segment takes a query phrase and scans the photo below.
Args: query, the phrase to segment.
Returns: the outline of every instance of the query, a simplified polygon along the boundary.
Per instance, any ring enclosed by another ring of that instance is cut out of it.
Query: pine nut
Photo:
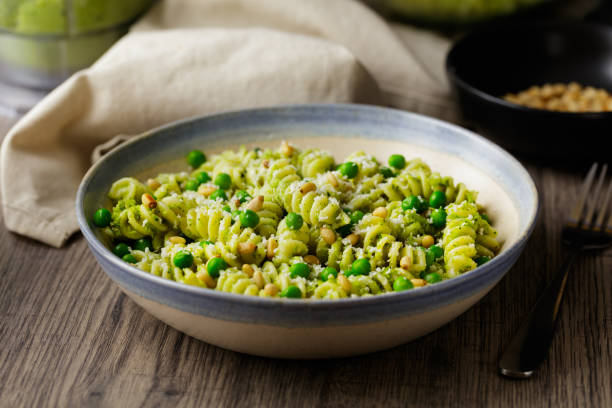
[[[349,294],[351,293],[352,286],[349,280],[343,275],[339,275],[337,280],[343,290]]]
[[[207,271],[203,270],[205,271],[198,272],[196,275],[199,279],[205,283],[208,288],[214,288],[216,287],[216,283],[214,279],[209,275]]]
[[[375,209],[372,214],[377,217],[384,218],[386,218],[388,214],[388,212],[386,208],[384,207],[379,207]]]
[[[152,178],[151,178],[147,180],[147,184],[150,189],[154,191],[161,187],[161,183],[160,183],[156,180]]]
[[[197,192],[206,197],[209,197],[214,192],[218,189],[217,188],[213,186],[207,185],[199,185]]]
[[[426,285],[426,281],[422,279],[412,279],[410,280],[414,287],[422,287]]]
[[[312,265],[315,264],[320,264],[320,262],[318,258],[316,256],[312,255],[307,255],[303,258],[305,262]]]
[[[141,203],[150,209],[152,209],[156,208],[157,204],[156,200],[149,194],[148,193],[144,193],[141,198]]]
[[[337,179],[335,175],[332,173],[328,173],[327,178],[328,183],[334,187],[338,187],[339,184]]]
[[[301,186],[300,191],[302,194],[306,194],[312,191],[316,190],[316,185],[312,182],[308,182]]]
[[[422,237],[421,241],[421,245],[426,248],[427,248],[431,247],[434,243],[434,238],[430,235],[426,235]]]
[[[265,280],[263,274],[260,272],[262,271],[255,271],[252,278],[254,282],[259,289],[261,289],[263,288],[265,284]]]
[[[507,94],[503,97],[508,101],[525,106],[565,112],[570,111],[588,112],[591,111],[609,111],[612,100],[612,95],[605,90],[601,89],[597,89],[590,86],[584,87],[577,83],[573,82],[567,85],[562,83],[552,84],[545,84],[542,86],[533,86],[523,91],[513,94]]]
[[[265,295],[273,297],[274,296],[278,293],[279,289],[277,285],[272,283],[270,283],[265,285],[264,290]]]
[[[405,270],[409,270],[410,269],[412,264],[412,260],[411,257],[407,256],[405,256],[400,259],[400,267]]]
[[[167,240],[173,244],[182,245],[184,245],[186,242],[185,238],[178,236],[172,236]]]
[[[246,207],[248,209],[257,212],[261,210],[263,206],[264,200],[264,196],[261,195],[254,198],[250,201]]]
[[[247,256],[251,254],[255,251],[256,245],[250,242],[242,242],[238,244],[238,251],[241,256]]]
[[[270,260],[271,259],[274,257],[275,251],[277,249],[278,245],[277,241],[273,238],[271,238],[268,240],[267,249],[267,256]]]
[[[330,245],[334,243],[336,239],[336,235],[334,231],[329,228],[325,227],[322,227],[320,231],[321,236],[324,241],[328,244]]]
[[[243,264],[242,269],[242,270],[247,276],[252,277],[254,273],[254,270],[252,266],[248,264]]]
[[[286,141],[283,141],[281,144],[281,152],[284,156],[288,157],[292,155],[294,151],[293,147],[289,145]]]
[[[354,246],[355,244],[356,246],[359,241],[359,236],[356,234],[353,233],[349,235],[345,238],[349,241],[350,244]]]

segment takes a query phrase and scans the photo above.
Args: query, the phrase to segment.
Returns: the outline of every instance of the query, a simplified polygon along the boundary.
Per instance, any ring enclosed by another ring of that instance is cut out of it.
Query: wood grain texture
[[[497,375],[497,359],[502,349],[563,258],[560,242],[561,220],[576,193],[584,171],[555,170],[525,163],[536,181],[542,201],[541,217],[523,255],[504,279],[479,303],[453,322],[425,337],[391,350],[355,358],[315,361],[283,361],[249,356],[220,349],[184,335],[156,320],[123,295],[99,268],[81,236],[74,237],[64,249],[53,249],[0,228],[0,407],[60,407],[241,406],[385,406],[424,406],[439,407],[462,406],[545,406],[608,407],[612,405],[612,251],[582,256],[571,274],[557,332],[549,357],[534,379],[526,381],[507,380]],[[0,121],[0,135],[6,131],[9,123]]]

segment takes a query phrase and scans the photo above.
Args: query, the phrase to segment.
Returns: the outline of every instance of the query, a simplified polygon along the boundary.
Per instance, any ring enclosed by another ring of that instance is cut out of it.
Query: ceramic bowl
[[[132,299],[150,313],[174,328],[209,343],[228,349],[255,355],[284,358],[325,358],[355,355],[393,347],[429,333],[455,318],[484,296],[508,271],[520,255],[533,228],[538,209],[537,191],[527,171],[507,152],[482,137],[456,126],[420,115],[384,108],[359,105],[300,105],[239,111],[180,121],[146,133],[113,150],[88,171],[78,191],[76,205],[79,225],[95,257],[112,280]],[[187,170],[184,158],[188,151],[198,147],[209,154],[243,145],[250,147],[277,146],[282,139],[298,146],[321,147],[334,153],[339,162],[351,151],[364,150],[385,161],[388,155],[398,152],[409,158],[421,157],[435,170],[466,183],[468,187],[479,191],[479,199],[499,232],[502,250],[494,259],[472,271],[440,283],[407,291],[362,298],[331,300],[270,299],[231,294],[185,285],[146,273],[122,261],[112,254],[99,231],[90,222],[97,208],[108,202],[106,195],[113,181],[128,174],[144,178],[165,170]]]

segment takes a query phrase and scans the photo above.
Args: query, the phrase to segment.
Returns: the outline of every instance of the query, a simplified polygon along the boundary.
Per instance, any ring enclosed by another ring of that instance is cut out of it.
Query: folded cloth
[[[443,72],[443,59],[448,46],[447,40],[430,33],[406,27],[392,26],[362,4],[351,0],[168,0],[160,2],[117,43],[91,67],[75,75],[53,91],[18,122],[3,141],[0,159],[3,219],[8,229],[54,246],[60,246],[78,229],[74,209],[74,198],[79,182],[89,166],[94,148],[118,135],[134,135],[165,123],[187,117],[243,108],[291,103],[326,102],[351,102],[389,105],[448,119],[455,118]]]

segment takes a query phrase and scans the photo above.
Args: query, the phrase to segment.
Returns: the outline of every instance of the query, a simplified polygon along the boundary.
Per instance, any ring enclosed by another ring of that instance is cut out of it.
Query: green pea
[[[238,190],[235,195],[238,200],[242,203],[243,203],[249,200],[252,197],[244,190]]]
[[[301,215],[294,212],[290,212],[286,217],[285,220],[287,227],[293,230],[299,230],[303,225],[303,219]]]
[[[222,207],[222,210],[229,213],[232,213],[231,207],[228,205],[226,205]]]
[[[359,169],[357,165],[353,162],[348,161],[340,165],[338,169],[340,173],[341,174],[347,178],[351,179],[357,176]]]
[[[282,291],[281,290],[280,297],[291,298],[301,298],[302,294],[301,290],[296,286],[288,286],[287,288]]]
[[[179,251],[174,255],[173,262],[176,267],[183,268],[187,268],[193,265],[193,263],[194,259],[192,254],[186,251]]]
[[[427,208],[427,204],[424,199],[420,196],[411,195],[402,201],[402,209],[405,211],[412,209],[415,209],[417,213],[421,213]]]
[[[336,232],[343,238],[351,234],[353,226],[352,224],[347,224],[345,225],[340,227],[336,229]]]
[[[209,182],[211,179],[210,175],[206,172],[204,171],[200,171],[202,172],[198,172],[195,176],[195,179],[199,182],[197,183],[203,184]]]
[[[431,247],[427,248],[426,253],[426,263],[427,267],[431,266],[437,259],[443,256],[443,252],[444,252],[442,248],[436,245],[432,245]]]
[[[349,275],[365,275],[371,272],[371,267],[370,263],[368,259],[362,258],[363,259],[358,259],[353,262],[349,271],[348,272]]]
[[[359,223],[364,216],[364,214],[362,211],[358,210],[356,210],[350,215],[350,219],[352,224],[356,224]]]
[[[474,259],[478,266],[482,265],[487,262],[490,261],[490,257],[486,256],[481,256]]]
[[[398,292],[401,291],[412,289],[414,288],[414,286],[410,280],[404,277],[399,277],[394,281],[393,285],[393,289]]]
[[[434,210],[431,215],[431,219],[433,226],[437,227],[438,228],[442,228],[446,224],[446,220],[447,214],[444,209],[440,208],[439,208],[435,210]]]
[[[131,254],[127,254],[122,257],[122,260],[131,264],[134,264],[138,262],[136,258]]]
[[[221,271],[227,268],[227,264],[224,259],[219,257],[216,257],[209,260],[206,266],[206,269],[208,273],[211,277],[216,278],[220,276],[220,271]]]
[[[406,161],[403,155],[399,154],[393,154],[388,158],[388,163],[390,166],[400,170],[404,168],[406,164]]]
[[[215,191],[210,195],[210,199],[215,200],[219,199],[220,198],[223,200],[227,200],[227,196],[225,192],[223,190],[219,189]]]
[[[260,219],[258,215],[255,211],[248,209],[243,212],[241,212],[239,217],[242,226],[245,227],[249,228],[253,228],[258,225]]]
[[[432,252],[426,251],[426,264],[427,268],[428,268],[433,264],[435,260],[435,256]]]
[[[117,256],[121,258],[125,255],[130,253],[130,249],[128,245],[124,243],[119,243],[113,248],[112,252]]]
[[[146,238],[144,238],[137,240],[134,244],[134,249],[137,250],[144,251],[148,248],[149,250],[153,250],[153,247],[150,239]]]
[[[100,208],[94,213],[93,220],[94,225],[101,228],[106,227],[110,225],[111,219],[111,214],[109,210],[105,208]]]
[[[203,164],[206,160],[206,156],[205,155],[202,151],[198,150],[193,150],[187,154],[187,162],[192,168],[196,168]]]
[[[230,188],[232,183],[231,176],[226,173],[219,173],[215,178],[213,183],[223,190],[226,190]]]
[[[338,275],[338,271],[333,267],[327,267],[321,272],[320,277],[323,281],[327,281],[331,275],[332,276],[337,277]]]
[[[425,251],[433,254],[434,260],[439,258],[443,256],[444,252],[442,248],[440,246],[436,245],[432,245]]]
[[[431,195],[429,201],[429,203],[430,207],[434,208],[438,208],[444,206],[446,203],[446,196],[444,192],[442,191],[434,191]]]
[[[194,191],[198,191],[197,190],[199,186],[199,182],[197,180],[193,179],[190,179],[186,181],[184,185],[184,190]]]
[[[441,275],[439,273],[433,272],[428,274],[426,274],[424,279],[425,279],[427,283],[432,284],[440,282],[442,279]]]
[[[393,171],[390,168],[386,167],[381,167],[380,169],[380,173],[382,174],[384,178],[389,178],[394,176],[394,175]]]
[[[306,278],[308,277],[310,273],[310,269],[306,263],[296,263],[290,266],[290,277],[292,278],[301,277]]]

